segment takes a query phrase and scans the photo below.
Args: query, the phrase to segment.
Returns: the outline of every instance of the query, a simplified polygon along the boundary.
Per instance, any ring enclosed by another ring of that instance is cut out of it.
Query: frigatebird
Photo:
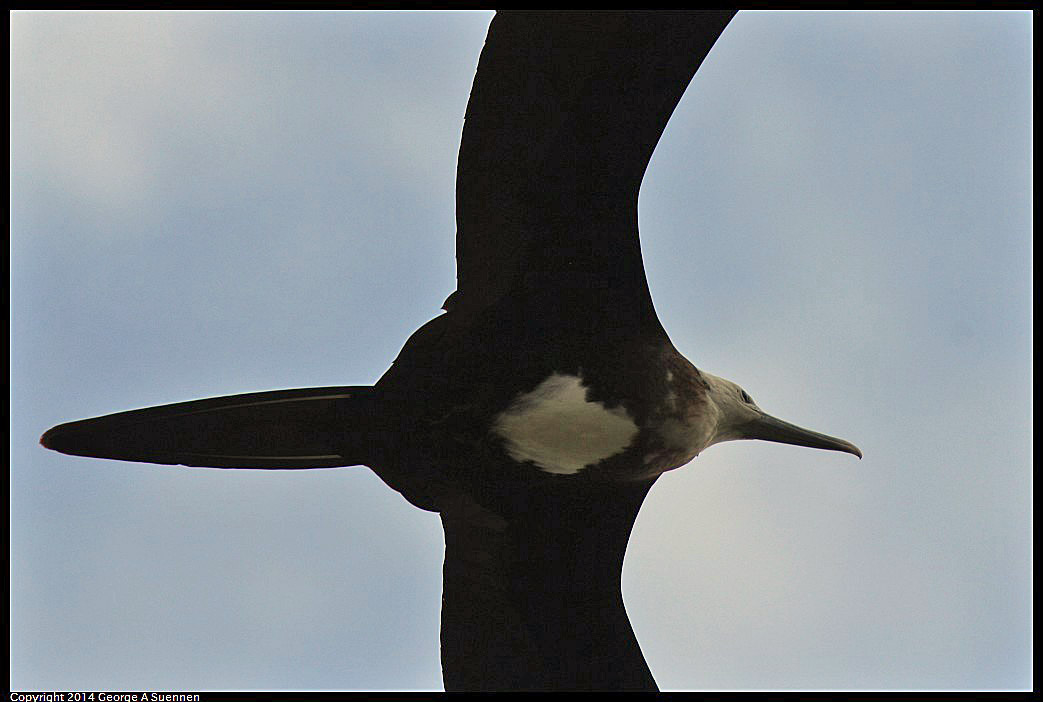
[[[417,507],[440,513],[445,535],[441,645],[446,690],[571,689],[657,689],[622,604],[620,577],[626,545],[641,504],[659,474],[685,465],[709,445],[734,439],[762,439],[862,455],[852,443],[785,423],[763,412],[740,386],[696,368],[674,348],[654,311],[641,259],[637,225],[637,192],[655,145],[691,78],[734,13],[730,12],[499,12],[490,25],[466,112],[457,173],[457,285],[440,314],[414,333],[377,385],[292,389],[213,398],[130,411],[58,425],[42,435],[43,446],[71,455],[216,468],[294,469],[365,465]]]

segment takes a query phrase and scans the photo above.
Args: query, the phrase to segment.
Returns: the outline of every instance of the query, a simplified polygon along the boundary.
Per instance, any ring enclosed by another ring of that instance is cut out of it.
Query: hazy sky
[[[375,382],[414,329],[436,314],[454,283],[454,176],[464,108],[491,13],[16,13],[12,16],[11,427],[11,685],[21,689],[437,689],[442,536],[438,516],[414,509],[365,468],[286,472],[191,469],[68,457],[41,449],[37,437],[55,423],[137,407],[256,390]],[[741,13],[727,28],[689,88],[655,153],[640,195],[641,246],[656,307],[676,346],[701,368],[741,383],[769,413],[859,444],[866,458],[758,442],[720,444],[657,482],[638,519],[623,575],[626,605],[651,668],[662,689],[1029,688],[1031,676],[1031,14],[1025,13]]]

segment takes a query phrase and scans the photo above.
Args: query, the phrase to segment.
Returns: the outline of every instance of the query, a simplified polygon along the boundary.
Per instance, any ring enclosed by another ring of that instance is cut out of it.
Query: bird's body
[[[628,538],[643,500],[659,474],[683,466],[709,445],[730,439],[761,438],[860,454],[850,443],[786,424],[763,413],[738,385],[698,370],[673,347],[652,306],[638,244],[636,194],[649,159],[676,102],[733,13],[709,11],[696,13],[526,13],[498,15],[490,27],[469,101],[460,153],[457,187],[458,286],[440,314],[415,332],[377,385],[275,391],[161,406],[60,425],[43,435],[44,446],[71,454],[223,468],[302,468],[365,464],[414,505],[440,513],[446,538],[442,620],[442,658],[446,689],[656,689],[621,602],[620,575]]]
[[[664,334],[598,333],[596,324],[584,335],[538,323],[536,318],[483,322],[465,335],[451,331],[453,311],[424,327],[409,343],[391,369],[375,386],[376,402],[383,405],[373,414],[391,418],[397,425],[382,433],[394,445],[390,453],[397,456],[399,444],[394,437],[410,436],[424,456],[448,451],[451,456],[472,455],[480,465],[474,470],[485,479],[492,470],[504,473],[504,478],[562,482],[633,481],[652,479],[666,470],[685,464],[698,450],[698,435],[708,429],[702,420],[705,388],[697,371],[672,346]]]

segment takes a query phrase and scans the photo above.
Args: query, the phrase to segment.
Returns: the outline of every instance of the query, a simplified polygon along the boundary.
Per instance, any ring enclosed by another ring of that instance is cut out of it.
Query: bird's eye
[[[745,390],[740,390],[740,396],[743,402],[750,404],[754,404],[752,399]]]

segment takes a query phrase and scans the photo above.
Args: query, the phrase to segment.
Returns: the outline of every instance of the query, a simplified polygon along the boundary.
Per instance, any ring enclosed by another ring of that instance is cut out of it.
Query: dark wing
[[[490,25],[467,108],[457,173],[457,242],[458,288],[449,308],[476,311],[494,303],[518,285],[522,274],[550,272],[549,281],[580,278],[596,288],[617,290],[653,314],[637,237],[637,206],[639,186],[650,157],[671,114],[695,72],[730,19],[734,11],[644,12],[499,12]]]
[[[624,608],[620,580],[626,546],[641,503],[654,481],[635,483],[589,483],[535,490],[525,496],[524,507],[496,515],[465,499],[441,513],[445,535],[441,640],[444,684],[447,691],[488,690],[657,690]]]
[[[591,314],[591,305],[630,308],[631,321],[655,317],[645,279],[637,233],[637,196],[643,173],[667,121],[693,74],[731,17],[733,12],[498,13],[490,27],[468,104],[458,167],[457,194],[458,289],[442,325],[433,325],[423,338],[432,337],[462,311],[462,318],[493,305],[516,305],[536,287],[542,301],[583,297],[566,315]],[[627,543],[640,506],[653,482],[550,481],[510,491],[502,509],[481,507],[465,495],[440,507],[446,541],[441,639],[443,672],[446,690],[656,690],[624,608],[619,581]]]
[[[289,469],[360,465],[365,459],[356,448],[366,446],[366,404],[371,387],[349,386],[269,391],[205,399],[134,410],[62,424],[47,431],[41,438],[41,445],[66,454],[122,460],[205,467]]]

